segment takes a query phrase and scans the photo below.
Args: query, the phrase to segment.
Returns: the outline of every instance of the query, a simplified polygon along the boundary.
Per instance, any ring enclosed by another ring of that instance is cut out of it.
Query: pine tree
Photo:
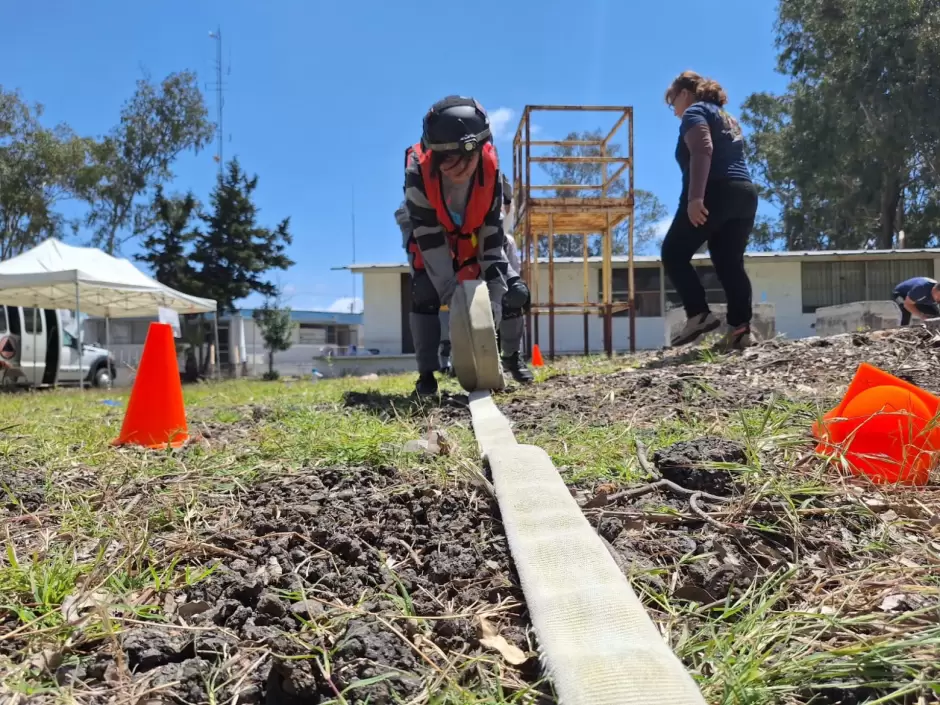
[[[153,202],[151,206],[153,229],[142,241],[144,252],[135,256],[137,260],[146,263],[158,281],[177,290],[190,293],[198,286],[195,282],[197,274],[190,261],[189,250],[191,245],[199,235],[198,230],[191,226],[192,219],[198,215],[199,204],[191,191],[182,197],[165,197],[162,187],[157,187]]]
[[[251,199],[259,181],[257,176],[249,176],[243,172],[237,159],[228,162],[225,176],[210,196],[211,212],[201,216],[207,229],[196,240],[191,260],[199,269],[198,288],[199,295],[217,300],[219,313],[235,312],[235,302],[257,292],[269,298],[277,294],[277,286],[265,278],[266,272],[277,269],[284,270],[295,264],[286,254],[286,248],[293,241],[289,229],[289,218],[284,218],[274,230],[258,225],[258,209]]]
[[[237,159],[228,162],[224,177],[217,185],[210,197],[211,211],[200,216],[206,226],[194,240],[190,260],[197,272],[191,293],[217,301],[217,315],[235,312],[235,302],[257,292],[268,298],[277,294],[276,286],[264,277],[272,269],[286,269],[295,263],[284,253],[293,240],[289,231],[289,217],[282,220],[274,230],[258,225],[258,209],[251,198],[259,180],[256,175],[250,177],[243,172]],[[200,344],[199,355],[199,367],[203,370],[209,361]],[[205,325],[200,325],[200,331],[205,331]]]

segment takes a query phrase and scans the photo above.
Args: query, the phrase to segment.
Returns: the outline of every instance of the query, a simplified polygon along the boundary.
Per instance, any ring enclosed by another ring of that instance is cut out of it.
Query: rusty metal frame
[[[548,352],[550,360],[555,357],[555,314],[583,314],[584,353],[589,355],[589,316],[596,313],[603,317],[604,350],[611,357],[613,349],[613,313],[629,310],[629,348],[635,352],[636,326],[634,263],[634,161],[633,108],[626,106],[529,105],[525,107],[513,141],[513,160],[512,164],[515,219],[512,233],[522,254],[522,275],[530,289],[532,299],[530,311],[526,315],[526,347],[530,355],[533,343],[539,343],[539,316],[544,313],[548,315]],[[565,112],[599,112],[616,114],[616,121],[605,137],[599,140],[532,140],[532,114],[540,111]],[[560,234],[582,235],[583,301],[575,303],[555,301],[554,237]],[[533,184],[532,179],[532,164],[587,163],[600,164],[602,168],[601,182],[596,184]],[[613,229],[624,221],[628,221],[628,302],[613,303],[612,282]],[[590,292],[588,236],[601,235],[601,261],[602,293],[600,301],[593,301]],[[557,146],[599,146],[599,156],[581,157],[532,156],[532,147],[552,147]],[[541,236],[548,240],[548,299],[540,299],[538,243]],[[626,124],[626,155],[608,156],[606,151],[612,140]],[[627,188],[622,197],[608,197],[608,188],[626,173]],[[567,191],[593,191],[598,195],[569,197],[556,194]]]

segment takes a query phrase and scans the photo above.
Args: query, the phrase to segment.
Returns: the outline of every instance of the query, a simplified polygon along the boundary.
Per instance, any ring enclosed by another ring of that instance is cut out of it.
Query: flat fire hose
[[[458,283],[450,304],[450,322],[452,363],[459,382],[464,389],[470,392],[483,389],[490,390],[501,390],[505,384],[499,359],[494,321],[492,313],[488,287],[483,281],[475,280]]]
[[[469,394],[472,425],[483,456],[489,465],[507,539],[541,649],[541,658],[562,705],[706,705],[697,685],[663,639],[612,556],[581,511],[548,455],[540,447],[518,444],[508,422],[486,389],[500,388],[490,376],[493,370],[465,369],[463,378],[459,366],[491,361],[486,326],[493,332],[493,321],[487,296],[485,308],[478,304],[486,294],[486,286],[462,286],[451,303],[453,361],[460,381],[486,382]],[[470,345],[472,354],[458,355],[460,345]],[[452,326],[457,318],[460,328]]]

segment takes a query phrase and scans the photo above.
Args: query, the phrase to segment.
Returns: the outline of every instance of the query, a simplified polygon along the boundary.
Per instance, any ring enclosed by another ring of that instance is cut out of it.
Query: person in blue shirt
[[[925,277],[915,277],[899,283],[893,291],[893,298],[901,311],[901,325],[906,326],[910,324],[912,316],[920,318],[940,317],[940,284],[935,280]]]
[[[728,330],[720,345],[726,348],[742,348],[751,345],[752,288],[744,266],[744,253],[754,225],[758,203],[758,194],[746,164],[743,133],[737,120],[726,111],[727,94],[717,82],[687,70],[674,80],[665,94],[666,102],[681,121],[675,157],[682,173],[682,189],[676,214],[662,244],[662,261],[665,270],[682,301],[687,319],[686,326],[670,340],[674,346],[687,344],[720,326],[720,322],[710,311],[703,286],[691,262],[693,256],[706,241],[711,260],[726,295]]]

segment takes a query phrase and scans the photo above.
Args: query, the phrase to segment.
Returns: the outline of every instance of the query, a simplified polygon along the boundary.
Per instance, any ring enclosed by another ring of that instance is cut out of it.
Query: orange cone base
[[[119,438],[113,441],[111,445],[135,445],[153,449],[170,447],[177,448],[183,445],[189,437],[172,328],[169,324],[151,323]]]
[[[813,434],[819,442],[816,449],[817,454],[836,456],[834,462],[844,459],[845,465],[855,474],[865,476],[879,484],[895,483],[922,485],[927,483],[932,467],[940,457],[940,429],[937,425],[937,416],[940,411],[940,398],[866,363],[861,364],[841,403],[824,415],[821,421],[813,424]]]
[[[541,353],[538,344],[534,344],[532,352],[532,365],[535,367],[544,367],[544,361]]]
[[[131,434],[128,438],[120,437],[111,442],[111,446],[134,445],[150,449],[163,449],[168,447],[176,449],[181,447],[192,437],[186,432],[180,432],[172,436],[172,438],[161,442],[145,442],[144,439],[133,437],[138,434]]]

